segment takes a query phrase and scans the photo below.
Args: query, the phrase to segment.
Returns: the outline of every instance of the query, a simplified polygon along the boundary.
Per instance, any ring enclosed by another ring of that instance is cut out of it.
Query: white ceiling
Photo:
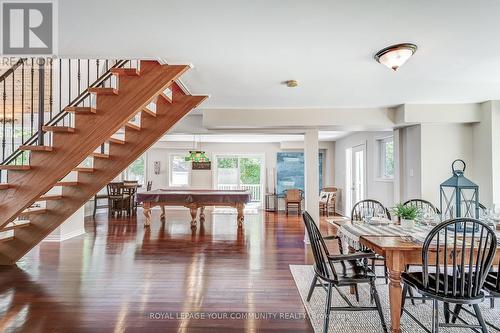
[[[161,57],[172,63],[193,63],[196,67],[184,76],[184,81],[193,93],[210,94],[211,98],[203,104],[203,108],[328,107],[375,107],[409,103],[450,103],[473,102],[500,98],[500,1],[420,0],[321,1],[231,0],[136,1],[132,0],[65,0],[59,2],[59,52],[61,56],[138,57]],[[419,48],[414,57],[395,74],[371,58],[377,50],[397,42],[414,42]],[[299,79],[300,87],[287,88],[279,83],[288,79]]]

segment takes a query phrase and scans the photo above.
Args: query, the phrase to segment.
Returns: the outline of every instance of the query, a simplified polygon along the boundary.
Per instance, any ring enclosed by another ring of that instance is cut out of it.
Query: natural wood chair
[[[487,333],[488,330],[478,304],[484,301],[485,296],[482,289],[496,253],[497,241],[495,233],[487,224],[479,220],[468,218],[457,218],[440,223],[430,232],[423,243],[422,252],[423,263],[421,272],[406,272],[401,275],[403,285],[402,312],[409,314],[404,308],[404,303],[409,286],[415,288],[425,297],[433,300],[432,333],[438,332],[440,327],[480,328],[483,333]],[[480,325],[472,325],[458,316],[464,305],[473,305],[474,314]],[[444,303],[444,311],[445,323],[439,323],[439,311],[438,304],[439,300]],[[451,324],[449,304],[455,304],[455,308],[452,314]],[[455,325],[457,318],[462,324]],[[411,314],[410,316],[414,319],[423,327]]]
[[[119,216],[121,216],[124,210],[128,208],[130,200],[128,194],[124,193],[124,189],[123,182],[114,182],[107,185],[108,196],[109,210],[109,215],[114,217],[115,213]]]
[[[387,333],[387,328],[382,310],[380,301],[375,284],[376,276],[362,261],[370,257],[370,254],[360,252],[351,254],[347,254],[331,255],[317,226],[310,215],[304,211],[303,218],[309,238],[314,258],[314,276],[307,299],[309,301],[314,290],[317,286],[321,286],[327,293],[324,317],[323,332],[328,332],[329,320],[331,311],[377,311],[380,317],[383,331]],[[356,286],[359,284],[369,284],[372,298],[375,302],[375,306],[354,306],[342,292],[339,287]],[[347,306],[341,307],[332,307],[331,304],[333,289],[337,290],[341,297],[347,304]]]
[[[320,208],[320,213],[323,215],[329,216],[330,215],[330,211],[332,211],[335,216],[336,206],[336,202],[337,188],[335,187],[326,187],[321,189],[320,196],[320,200],[319,204]]]
[[[285,208],[286,214],[287,216],[289,212],[289,208],[294,206],[297,207],[298,215],[301,215],[302,209],[303,191],[299,189],[287,189],[289,190],[285,190]]]
[[[123,186],[124,186],[123,190],[124,194],[128,195],[129,200],[126,208],[124,209],[126,210],[128,215],[135,215],[137,210],[136,194],[139,184],[138,186],[138,181],[124,181]]]

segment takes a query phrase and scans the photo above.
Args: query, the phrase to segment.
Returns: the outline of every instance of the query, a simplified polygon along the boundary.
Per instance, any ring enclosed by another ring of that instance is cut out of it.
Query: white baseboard
[[[43,241],[46,242],[62,242],[69,239],[85,234],[85,230],[83,229],[79,229],[63,235],[57,235],[52,234],[46,237]]]

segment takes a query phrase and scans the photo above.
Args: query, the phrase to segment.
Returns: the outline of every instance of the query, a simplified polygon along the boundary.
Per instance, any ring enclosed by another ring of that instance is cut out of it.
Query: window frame
[[[394,136],[392,135],[377,140],[378,148],[378,163],[377,178],[382,181],[393,181],[395,177],[394,170],[392,175],[388,175],[385,173],[386,169],[386,156],[387,152],[386,147],[387,143],[392,142],[393,144],[393,161],[394,159]]]
[[[169,161],[168,169],[169,171],[169,187],[182,188],[189,188],[191,185],[192,172],[191,163],[187,161],[186,162],[188,165],[188,171],[187,169],[188,177],[188,183],[186,184],[173,184],[173,161],[175,157],[179,157],[183,158],[188,155],[188,152],[183,153],[177,152],[173,153],[171,153],[170,152],[168,161]]]

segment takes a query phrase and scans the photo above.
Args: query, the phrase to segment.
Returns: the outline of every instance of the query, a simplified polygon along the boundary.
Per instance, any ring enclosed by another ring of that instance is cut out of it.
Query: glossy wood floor
[[[207,214],[207,220],[194,232],[190,229],[188,210],[168,210],[166,223],[160,223],[157,210],[153,212],[153,222],[150,230],[144,230],[142,214],[139,210],[138,218],[108,219],[106,213],[98,214],[95,221],[91,218],[86,221],[86,234],[61,243],[42,243],[21,260],[16,267],[0,268],[0,332],[312,332],[309,322],[303,316],[305,312],[287,265],[311,263],[312,258],[303,241],[304,231],[302,221],[296,216],[261,212],[253,215],[247,215],[244,228],[238,231],[235,214]],[[183,313],[223,316],[222,312],[242,313],[271,312],[297,313],[295,319],[211,319],[179,318]],[[322,223],[325,235],[332,232]],[[152,319],[151,316],[164,316],[163,319]]]

